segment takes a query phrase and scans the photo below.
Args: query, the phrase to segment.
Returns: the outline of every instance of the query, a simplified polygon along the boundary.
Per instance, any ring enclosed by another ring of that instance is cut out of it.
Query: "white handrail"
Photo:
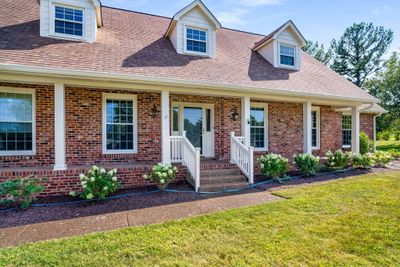
[[[187,138],[185,131],[183,136],[171,136],[170,140],[171,144],[171,161],[175,163],[180,162],[186,167],[193,178],[195,182],[195,190],[199,192],[200,184],[200,148],[195,148],[192,144]]]
[[[231,150],[231,162],[237,165],[239,168],[246,176],[249,180],[249,183],[253,184],[254,182],[254,164],[253,160],[254,148],[250,146],[250,147],[245,146],[243,143],[243,137],[237,137],[234,132],[231,132],[230,138]]]

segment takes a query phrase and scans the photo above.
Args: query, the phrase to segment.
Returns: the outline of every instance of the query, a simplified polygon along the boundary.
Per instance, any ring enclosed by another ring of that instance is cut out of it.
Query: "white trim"
[[[19,150],[13,151],[0,151],[0,157],[5,156],[32,156],[36,155],[36,91],[33,89],[18,88],[10,87],[1,87],[0,85],[0,92],[12,93],[21,94],[31,94],[32,96],[32,121],[28,121],[32,123],[32,150],[28,151],[23,151]]]
[[[254,147],[254,151],[258,151],[259,152],[263,151],[268,151],[269,149],[269,138],[268,134],[269,130],[268,107],[268,103],[252,102],[250,104],[250,111],[249,118],[251,113],[251,108],[264,108],[264,142],[265,146],[261,148]],[[251,140],[251,122],[249,122],[250,130],[249,137],[250,135],[250,142]]]
[[[356,106],[352,107],[352,141],[351,146],[353,154],[354,153],[359,154],[360,150],[360,145],[359,147],[360,142],[359,138],[360,132],[360,106]]]
[[[106,81],[109,88],[112,82],[139,83],[141,88],[150,89],[160,91],[160,86],[170,86],[178,90],[182,87],[193,87],[186,91],[192,93],[199,93],[206,88],[212,91],[221,90],[231,92],[227,95],[232,95],[232,92],[238,92],[240,96],[244,93],[260,93],[260,97],[270,94],[269,98],[275,97],[273,95],[279,96],[279,99],[288,99],[284,97],[292,97],[297,99],[297,101],[301,101],[302,97],[307,98],[312,98],[335,101],[343,101],[354,104],[369,103],[380,103],[380,100],[374,97],[364,98],[358,98],[350,96],[337,96],[325,94],[298,92],[300,91],[275,89],[258,87],[200,81],[161,77],[157,77],[131,74],[123,74],[99,72],[55,68],[38,67],[22,65],[0,63],[0,74],[6,72],[18,73],[26,75],[37,75],[49,77],[80,79],[91,80],[96,79],[96,87],[103,85],[100,81]],[[49,81],[47,77],[44,81]],[[82,85],[82,80],[78,83]],[[9,77],[8,73],[5,77]],[[150,84],[152,86],[145,86]],[[340,104],[346,104],[344,102]],[[329,103],[332,105],[335,103]]]
[[[138,128],[137,130],[138,125],[137,118],[138,118],[137,113],[137,95],[133,94],[129,94],[107,93],[103,93],[102,98],[102,112],[103,116],[102,121],[103,126],[102,129],[102,152],[107,155],[114,154],[116,155],[121,154],[136,154],[138,150],[138,140],[137,136]],[[106,118],[106,99],[123,100],[132,100],[133,102],[133,139],[133,144],[134,148],[131,150],[107,150],[107,144],[106,125],[107,127]]]
[[[312,132],[310,133],[311,137],[311,144],[312,150],[318,150],[320,149],[320,145],[321,135],[320,136],[321,131],[320,127],[321,123],[320,107],[313,106],[312,109],[312,111],[316,111],[317,119],[317,146],[312,146]],[[311,130],[313,129],[312,124],[312,117],[311,120]]]
[[[66,157],[66,132],[65,109],[65,89],[64,84],[60,83],[56,83],[54,86],[54,106],[55,128],[55,161],[54,170],[67,170]]]
[[[85,27],[86,23],[86,15],[87,9],[78,2],[69,0],[54,0],[56,1],[51,1],[50,5],[49,18],[49,22],[50,36],[55,37],[59,37],[62,39],[66,39],[74,41],[85,41],[87,40],[86,35],[86,31]],[[81,10],[83,14],[82,15],[82,36],[75,35],[69,34],[64,34],[55,32],[55,7],[57,6],[64,7],[74,9]]]
[[[165,164],[171,163],[171,154],[170,133],[170,115],[169,111],[170,107],[169,100],[169,92],[167,91],[162,91],[161,96],[161,133],[162,155],[162,162]]]
[[[251,103],[250,98],[251,97],[246,96],[242,98],[241,103],[242,113],[241,117],[242,121],[242,134],[244,138],[244,145],[248,147],[250,146],[251,140],[250,118]]]
[[[312,133],[311,135],[312,129],[312,103],[310,102],[307,102],[303,103],[303,133],[304,141],[303,139],[304,149],[304,153],[308,154],[312,154]]]

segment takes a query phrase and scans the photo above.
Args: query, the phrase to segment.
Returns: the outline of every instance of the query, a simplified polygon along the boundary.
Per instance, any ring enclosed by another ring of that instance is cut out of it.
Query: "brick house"
[[[375,117],[383,111],[375,98],[301,51],[305,39],[291,20],[287,22],[267,36],[224,28],[201,1],[196,0],[170,18],[102,6],[99,0],[3,0],[0,12],[0,181],[18,176],[34,175],[49,178],[45,194],[64,194],[79,187],[78,175],[94,164],[117,168],[124,187],[140,187],[148,184],[142,177],[156,162],[175,163],[182,168],[178,179],[188,179],[197,190],[212,190],[215,177],[221,177],[219,187],[233,188],[252,182],[257,169],[256,156],[270,152],[282,154],[290,159],[297,153],[324,155],[326,151],[344,148],[359,152],[359,131],[363,130],[374,140]]]

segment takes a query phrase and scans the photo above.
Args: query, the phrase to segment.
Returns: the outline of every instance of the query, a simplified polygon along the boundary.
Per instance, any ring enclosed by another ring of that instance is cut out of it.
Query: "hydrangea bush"
[[[261,172],[261,173],[267,176],[272,178],[277,179],[284,176],[287,172],[289,168],[288,159],[280,155],[276,154],[270,153],[257,159],[260,164]]]
[[[390,152],[378,151],[377,151],[373,154],[373,158],[375,162],[375,166],[378,167],[386,167],[388,163],[392,161],[393,159],[393,158]]]
[[[334,153],[330,152],[329,150],[326,154],[327,160],[326,158],[325,165],[326,169],[330,171],[333,170],[340,170],[344,169],[349,166],[352,156],[351,152],[346,152],[346,153],[339,149]]]
[[[153,181],[160,190],[165,190],[171,182],[175,179],[177,171],[177,167],[173,166],[170,164],[166,164],[158,163],[157,165],[153,166],[152,171],[149,175],[143,175],[144,179]]]
[[[353,154],[352,157],[352,166],[356,168],[360,168],[364,169],[371,168],[375,163],[374,159],[374,155],[370,153],[365,153],[367,154]]]
[[[117,173],[117,169],[110,170],[108,171],[101,167],[94,166],[89,170],[87,175],[83,174],[80,175],[80,179],[83,190],[80,194],[81,198],[88,200],[97,199],[104,199],[119,188],[119,183],[116,175]],[[77,194],[74,192],[70,192],[71,197]]]
[[[320,158],[309,154],[299,154],[294,156],[294,163],[296,166],[300,171],[302,175],[306,177],[315,176],[319,170],[319,166]]]

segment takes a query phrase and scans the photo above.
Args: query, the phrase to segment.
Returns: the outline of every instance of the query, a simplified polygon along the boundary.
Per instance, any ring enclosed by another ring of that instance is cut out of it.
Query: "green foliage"
[[[283,156],[276,154],[271,153],[266,155],[262,156],[257,159],[260,164],[261,172],[263,174],[267,176],[272,178],[277,179],[284,176],[287,172],[289,168],[288,159],[283,157]]]
[[[44,191],[44,187],[42,184],[44,180],[33,176],[28,176],[30,177],[20,178],[3,182],[0,185],[0,196],[2,199],[0,202],[1,205],[14,205],[24,209],[28,208],[32,202],[36,199],[36,196],[40,193]]]
[[[375,164],[374,159],[374,155],[370,153],[367,153],[363,154],[353,154],[352,159],[352,166],[356,168],[361,168],[365,169],[370,168]]]
[[[360,134],[360,142],[359,147],[360,145],[360,154],[365,154],[369,152],[370,150],[370,145],[371,141],[370,141],[368,136],[365,132],[361,131]]]
[[[153,166],[152,171],[150,175],[144,175],[143,177],[148,180],[152,180],[160,190],[165,190],[171,182],[175,179],[177,171],[177,167],[173,166],[170,164],[166,164],[158,163],[157,165]]]
[[[299,154],[294,157],[294,162],[296,166],[300,171],[303,176],[307,177],[314,176],[317,174],[319,167],[320,158],[309,154]]]
[[[378,132],[377,137],[378,140],[383,140],[388,141],[390,139],[390,135],[391,135],[389,131],[380,131],[382,132]]]
[[[392,149],[392,150],[387,151],[391,154],[391,155],[393,159],[400,159],[400,151]]]
[[[319,61],[326,65],[329,63],[333,55],[332,50],[331,48],[330,48],[326,50],[323,44],[319,44],[318,42],[315,42],[308,40],[305,46],[302,47],[302,50],[312,56]]]
[[[117,180],[117,170],[115,169],[108,171],[106,169],[97,167],[98,166],[94,166],[89,170],[87,175],[81,174],[80,179],[83,190],[80,194],[80,197],[87,200],[98,199],[104,199],[110,194],[114,192],[119,188],[119,184]],[[76,195],[76,192],[70,192],[70,195]]]
[[[376,167],[384,167],[393,160],[392,154],[389,152],[381,151],[377,151],[373,154],[373,158]]]
[[[334,154],[330,151],[327,152],[326,155],[327,158],[324,164],[325,164],[326,169],[330,171],[335,170],[340,170],[344,169],[349,166],[350,161],[352,157],[352,155],[350,152],[346,152],[346,153],[341,150],[337,150]]]
[[[371,23],[360,22],[362,23],[355,23],[345,30],[344,34],[337,40],[334,39],[331,43],[331,47],[334,53],[333,61],[330,67],[340,74],[345,76],[356,85],[361,87],[368,76],[373,74],[382,68],[382,57],[386,52],[393,40],[393,34],[392,30],[387,30],[381,26],[375,26]]]

